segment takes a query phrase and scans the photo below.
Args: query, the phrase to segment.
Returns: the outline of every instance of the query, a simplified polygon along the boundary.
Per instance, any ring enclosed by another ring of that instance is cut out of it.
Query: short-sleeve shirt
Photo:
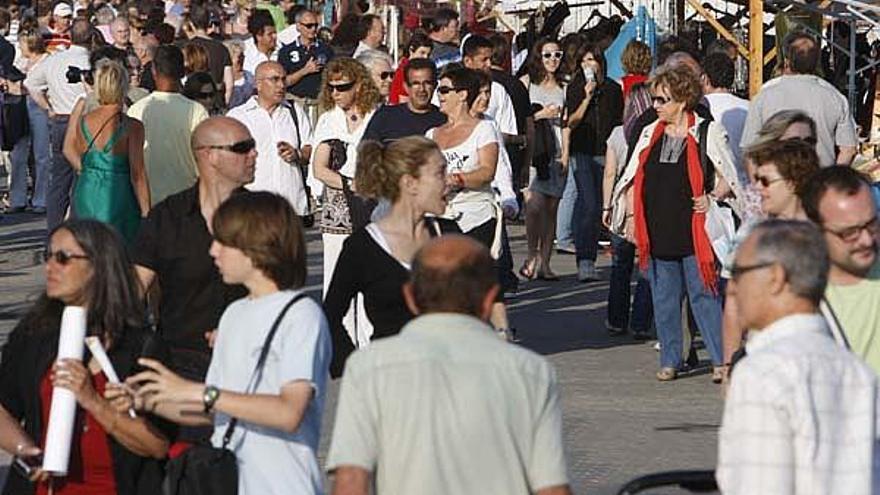
[[[445,215],[450,218],[455,218],[462,232],[467,232],[495,217],[494,202],[494,193],[489,184],[479,189],[465,189],[456,193],[449,201]],[[456,173],[468,173],[477,170],[480,166],[478,153],[480,149],[493,143],[500,146],[495,129],[490,121],[480,120],[469,137],[459,145],[441,150],[446,160],[447,165],[446,170],[447,174]],[[429,139],[433,139],[435,129],[431,129],[426,134]]]
[[[307,382],[313,387],[314,393],[295,432],[288,433],[242,421],[238,422],[229,446],[237,455],[239,470],[239,494],[244,495],[322,494],[322,477],[316,454],[318,446],[332,349],[327,322],[319,305],[310,299],[302,299],[293,305],[282,320],[274,337],[255,393],[279,395],[283,385],[297,381]],[[273,323],[286,304],[297,295],[297,291],[286,290],[255,298],[243,298],[230,305],[221,318],[206,382],[221,389],[242,393],[246,392],[266,337]],[[214,417],[213,445],[219,448],[231,417],[218,412]]]
[[[424,135],[428,130],[445,123],[447,119],[433,104],[427,113],[414,113],[406,103],[398,105],[386,105],[378,108],[364,133],[363,139],[377,140],[384,143],[401,138],[416,135]]]
[[[133,262],[155,272],[160,288],[161,296],[157,329],[161,336],[174,348],[181,348],[200,352],[207,356],[211,353],[204,337],[204,332],[215,329],[226,306],[246,293],[241,285],[232,286],[224,283],[208,251],[213,240],[200,209],[198,184],[182,192],[174,195],[155,206],[143,222],[133,247]]]
[[[299,70],[313,57],[321,65],[326,65],[333,57],[333,50],[328,46],[317,40],[308,48],[303,46],[299,39],[282,47],[278,55],[278,60],[288,75]],[[297,96],[308,98],[317,98],[320,91],[322,76],[322,71],[304,76],[298,83],[288,87],[288,91]]]
[[[524,495],[567,483],[562,440],[560,407],[556,374],[547,360],[526,349],[499,340],[488,325],[470,316],[451,314],[427,314],[408,323],[398,335],[375,341],[368,348],[354,352],[346,365],[326,467],[330,472],[342,466],[357,466],[375,473],[376,493],[413,494],[491,494]]]
[[[830,283],[826,287],[825,297],[836,316],[853,352],[860,357],[880,375],[880,263],[878,261],[863,280],[856,284],[843,286]]]
[[[831,84],[814,75],[784,75],[767,82],[755,98],[751,101],[740,145],[744,149],[753,144],[763,124],[776,113],[783,110],[800,110],[810,116],[816,124],[817,138],[817,145],[816,149],[823,167],[834,165],[836,161],[835,146],[858,146],[858,140],[854,122],[846,98]]]

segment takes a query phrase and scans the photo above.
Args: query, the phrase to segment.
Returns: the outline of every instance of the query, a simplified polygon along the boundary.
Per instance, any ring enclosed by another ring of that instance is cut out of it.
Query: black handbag
[[[370,224],[372,213],[377,204],[377,200],[361,196],[351,190],[350,183],[351,179],[344,176],[342,176],[343,191],[349,211],[352,233]],[[326,141],[330,147],[330,169],[338,172],[343,167],[347,160],[347,144],[340,140],[335,139]]]
[[[166,477],[164,490],[167,495],[238,495],[238,467],[235,453],[227,448],[237,424],[237,418],[231,418],[224,434],[222,447],[218,448],[208,445],[195,445],[176,458],[169,461],[166,466]],[[295,303],[307,296],[304,294],[297,294],[282,310],[274,322],[265,340],[249,385],[246,390],[251,394],[255,391],[261,379],[264,365],[274,336],[284,316]]]
[[[11,151],[19,140],[30,133],[26,97],[22,95],[4,94],[2,101],[2,137],[2,145],[0,148],[4,151]]]

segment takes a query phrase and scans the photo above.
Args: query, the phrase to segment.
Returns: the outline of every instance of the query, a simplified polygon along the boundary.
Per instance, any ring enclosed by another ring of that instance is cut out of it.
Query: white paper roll
[[[55,476],[63,476],[67,473],[77,405],[75,396],[71,390],[55,387],[53,391],[44,454],[43,469]],[[86,331],[86,312],[84,307],[66,306],[62,316],[57,359],[83,359],[84,341]]]

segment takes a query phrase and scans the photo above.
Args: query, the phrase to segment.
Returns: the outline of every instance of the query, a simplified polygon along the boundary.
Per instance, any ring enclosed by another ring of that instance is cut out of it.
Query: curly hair
[[[651,88],[656,91],[660,87],[666,88],[673,101],[680,102],[685,104],[685,110],[690,111],[694,110],[702,97],[702,87],[698,78],[689,67],[682,65],[674,67],[668,67],[658,71],[651,81]]]
[[[423,136],[410,136],[392,141],[386,145],[370,140],[363,141],[359,147],[355,181],[359,194],[375,198],[385,198],[393,202],[400,197],[400,180],[405,174],[419,179],[423,167],[428,161],[432,154],[442,157],[436,143]]]
[[[630,74],[643,75],[647,75],[651,70],[653,62],[652,54],[649,46],[641,41],[633,40],[627,44],[621,56],[621,62],[625,71]]]
[[[796,194],[801,195],[806,185],[820,168],[819,159],[814,147],[799,139],[770,141],[759,146],[750,148],[747,152],[747,157],[758,167],[771,163],[775,165],[781,177],[792,185]]]
[[[354,104],[360,112],[364,114],[368,113],[377,107],[383,99],[368,70],[364,65],[349,57],[341,57],[330,60],[323,72],[321,92],[319,96],[319,106],[322,111],[327,111],[333,108],[335,104],[327,85],[331,79],[341,79],[355,82],[357,87]]]

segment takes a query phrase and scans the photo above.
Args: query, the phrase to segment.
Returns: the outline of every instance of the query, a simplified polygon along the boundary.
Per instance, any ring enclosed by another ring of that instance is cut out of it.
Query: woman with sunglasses
[[[375,84],[382,98],[383,103],[387,103],[389,96],[394,72],[392,65],[390,56],[384,52],[377,50],[367,50],[361,52],[356,59],[368,69]]]
[[[659,118],[642,130],[611,199],[613,205],[624,195],[631,197],[627,209],[614,213],[612,228],[618,232],[625,227],[628,238],[634,239],[641,269],[648,271],[654,309],[654,320],[661,346],[658,381],[674,380],[682,364],[682,298],[686,293],[714,367],[713,380],[720,381],[723,376],[721,334],[721,300],[719,292],[718,260],[706,229],[708,211],[718,199],[724,199],[741,215],[740,200],[742,193],[737,172],[723,127],[716,122],[705,123],[694,111],[702,95],[701,82],[688,67],[680,66],[659,71],[651,81],[652,101]],[[699,140],[705,141],[705,156],[700,149]]]
[[[224,115],[224,111],[223,100],[218,87],[209,72],[195,72],[188,76],[182,90],[183,96],[197,102],[203,106],[210,116]]]
[[[613,128],[621,123],[623,111],[623,93],[620,85],[606,76],[606,62],[601,48],[594,44],[586,44],[578,51],[579,69],[574,73],[566,95],[567,128],[562,131],[568,136],[564,141],[567,147],[563,152],[563,161],[568,164],[567,182],[559,206],[556,231],[558,247],[564,250],[574,248],[578,266],[578,280],[586,281],[599,279],[595,267],[601,223],[603,167],[605,161],[606,143]]]
[[[312,156],[311,168],[313,176],[319,183],[318,193],[322,195],[322,212],[320,222],[323,245],[323,296],[327,293],[343,243],[352,232],[352,219],[345,190],[356,191],[353,181],[357,168],[357,148],[369,121],[382,98],[369,72],[363,65],[351,58],[342,57],[332,59],[324,69],[322,87],[319,97],[319,108],[323,112],[316,123],[312,139],[312,143],[318,143]],[[372,329],[364,311],[362,301],[358,301],[357,319],[351,310],[345,318],[345,327],[363,343],[367,342]]]
[[[98,107],[71,122],[77,124],[68,126],[65,138],[64,156],[79,175],[71,199],[73,214],[79,218],[91,218],[108,223],[119,231],[128,244],[132,243],[140,225],[141,218],[146,216],[150,209],[150,192],[144,162],[143,146],[144,140],[144,128],[141,122],[124,114],[125,96],[128,91],[129,76],[123,65],[116,60],[102,59],[95,65],[92,90]]]
[[[133,267],[120,236],[102,223],[92,220],[68,220],[52,232],[46,256],[46,291],[15,327],[3,349],[0,370],[0,448],[35,467],[28,477],[22,468],[10,469],[3,494],[76,494],[115,495],[119,493],[161,493],[161,462],[167,454],[168,440],[151,417],[118,412],[117,405],[104,397],[105,390],[112,388],[97,361],[86,353],[84,361],[72,359],[56,360],[62,313],[66,305],[85,307],[87,335],[99,337],[117,374],[123,379],[131,373],[142,350],[152,332],[144,326],[144,312]],[[39,457],[44,446],[53,387],[68,389],[76,397],[78,413],[75,422],[68,476],[50,479],[40,468]]]
[[[557,208],[565,187],[567,163],[562,161],[563,149],[562,117],[565,100],[565,94],[562,81],[557,78],[564,53],[556,41],[542,38],[536,43],[526,63],[529,72],[520,79],[527,88],[533,108],[540,108],[532,115],[537,127],[548,127],[553,139],[544,145],[544,150],[536,152],[531,148],[533,157],[529,160],[535,172],[532,177],[525,202],[526,216],[526,229],[528,244],[528,256],[519,272],[526,279],[558,280],[549,265],[556,230]],[[532,161],[537,153],[543,153],[549,164],[539,166]]]

